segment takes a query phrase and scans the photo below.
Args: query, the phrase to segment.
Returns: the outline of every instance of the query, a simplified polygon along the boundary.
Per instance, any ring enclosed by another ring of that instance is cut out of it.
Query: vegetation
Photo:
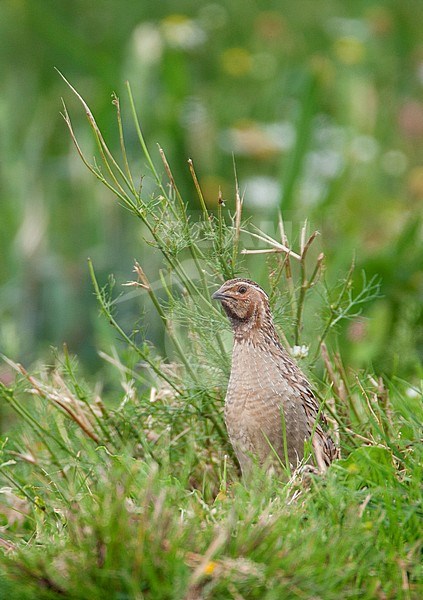
[[[65,87],[55,68],[63,72],[90,102],[113,153],[121,145],[109,99],[114,90],[122,97],[127,150],[136,177],[142,176],[145,196],[155,193],[155,182],[138,150],[136,132],[131,127],[124,82],[129,79],[158,173],[164,177],[163,165],[154,149],[157,142],[165,149],[189,213],[201,210],[186,160],[192,156],[208,209],[216,211],[219,185],[224,199],[234,198],[233,152],[235,157],[241,195],[245,193],[244,214],[269,235],[277,236],[277,213],[281,207],[288,232],[295,243],[305,217],[322,234],[333,283],[348,270],[355,253],[357,285],[362,272],[381,278],[381,297],[364,307],[363,317],[344,323],[339,347],[348,365],[366,369],[370,363],[377,373],[418,379],[423,345],[421,209],[423,194],[421,160],[423,153],[421,90],[422,3],[411,0],[316,1],[228,0],[223,3],[204,0],[163,0],[155,3],[103,0],[101,12],[81,0],[77,4],[47,0],[4,0],[0,4],[0,63],[5,74],[1,107],[3,111],[0,224],[0,350],[28,365],[48,355],[50,345],[59,346],[65,341],[80,358],[88,375],[103,369],[95,347],[113,344],[115,334],[95,318],[96,308],[85,258],[92,257],[101,282],[112,272],[118,281],[127,279],[134,255],[143,263],[150,279],[156,280],[157,265],[151,248],[141,243],[139,220],[131,220],[81,166],[59,114]],[[67,99],[76,130],[89,158],[95,153],[82,118],[72,99]],[[139,303],[127,301],[119,306],[127,327],[139,317]],[[159,321],[152,321],[148,337],[163,351],[164,341]],[[248,263],[253,275],[265,281],[263,256]]]
[[[317,598],[419,598],[422,592],[421,551],[422,408],[419,389],[399,378],[380,379],[371,370],[356,372],[346,367],[336,348],[337,331],[342,321],[357,318],[366,302],[374,302],[380,295],[378,279],[355,275],[354,265],[336,285],[314,233],[304,223],[293,246],[280,216],[277,240],[254,226],[254,219],[243,220],[243,201],[236,183],[234,202],[227,205],[219,195],[216,213],[208,211],[192,161],[189,165],[202,213],[195,219],[188,211],[164,152],[158,149],[166,179],[162,178],[146,146],[128,85],[134,130],[157,186],[153,194],[140,185],[127,154],[119,100],[114,97],[121,147],[119,158],[109,148],[89,108],[78,93],[97,146],[97,158],[90,160],[80,144],[65,106],[63,114],[78,153],[89,170],[114,193],[119,204],[138,220],[146,244],[155,249],[158,278],[151,282],[141,261],[134,264],[135,277],[126,296],[115,292],[115,280],[98,281],[93,261],[88,266],[101,313],[119,341],[101,354],[110,373],[103,389],[88,385],[66,347],[54,356],[54,363],[33,373],[5,357],[8,367],[19,373],[15,385],[0,384],[0,396],[19,417],[14,430],[3,440],[1,474],[3,478],[4,518],[1,591],[10,598]],[[226,278],[249,272],[259,260],[262,266],[257,273],[269,292],[281,334],[298,359],[315,374],[316,386],[342,450],[343,458],[335,462],[324,476],[294,474],[285,480],[269,479],[259,472],[249,488],[243,486],[226,437],[221,410],[229,368],[230,333],[223,315],[210,299],[211,292]],[[149,308],[135,329],[128,329],[119,316],[120,301],[133,293],[149,297]],[[145,325],[156,310],[165,332],[165,355],[149,341]]]
[[[422,32],[423,4],[412,0],[313,1],[189,0],[146,2],[103,0],[101,9],[85,1],[4,0],[0,4],[2,100],[0,240],[0,598],[225,599],[341,598],[418,600],[422,597],[422,452],[423,247],[421,243],[423,184]],[[310,378],[343,454],[323,476],[292,474],[271,481],[258,472],[248,488],[242,482],[221,417],[232,340],[226,319],[210,295],[224,279],[247,274],[268,290],[279,334]],[[96,118],[76,90],[88,97]],[[69,89],[55,67],[73,84]]]

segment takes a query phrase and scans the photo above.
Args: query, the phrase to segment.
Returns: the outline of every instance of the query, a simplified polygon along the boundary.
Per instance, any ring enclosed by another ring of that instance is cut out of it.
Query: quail
[[[226,281],[211,297],[220,301],[231,323],[233,331],[233,346],[231,372],[225,400],[225,419],[228,433],[244,477],[248,477],[255,462],[266,469],[278,468],[288,460],[290,468],[295,469],[304,458],[304,442],[311,439],[318,470],[324,471],[338,453],[336,446],[325,430],[326,420],[319,412],[319,405],[304,374],[281,344],[274,325],[267,294],[257,283],[248,279],[237,278]]]

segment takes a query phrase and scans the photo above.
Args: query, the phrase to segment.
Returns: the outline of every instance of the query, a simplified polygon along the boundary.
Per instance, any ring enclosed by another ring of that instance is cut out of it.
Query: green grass
[[[421,486],[423,454],[419,438],[423,416],[420,400],[405,401],[406,387],[399,382],[384,392],[383,404],[375,389],[353,390],[356,407],[361,415],[361,425],[352,424],[354,432],[341,434],[344,459],[335,462],[324,477],[312,477],[305,483],[296,477],[289,481],[263,480],[258,476],[248,489],[242,485],[230,460],[225,475],[224,446],[216,434],[206,434],[204,421],[186,414],[180,427],[156,421],[153,436],[138,413],[149,400],[148,392],[109,414],[110,420],[103,417],[104,437],[98,443],[86,437],[67,416],[40,402],[36,417],[58,440],[36,437],[28,432],[21,437],[15,435],[3,446],[4,457],[17,463],[1,467],[15,494],[8,499],[12,506],[18,502],[22,515],[3,535],[13,546],[2,559],[2,571],[7,574],[6,584],[18,597],[61,598],[184,598],[195,591],[203,598],[243,597],[248,598],[419,598],[421,594]],[[174,400],[174,408],[187,412],[183,398]],[[24,453],[31,452],[33,463],[25,463]],[[369,438],[366,445],[355,433]]]
[[[105,366],[104,389],[85,381],[83,370],[65,348],[54,354],[52,364],[29,371],[5,357],[7,368],[17,376],[13,384],[0,383],[0,397],[18,417],[13,428],[3,437],[1,463],[3,518],[0,592],[12,598],[167,598],[314,598],[417,598],[423,594],[420,557],[422,542],[422,421],[421,389],[397,378],[378,378],[370,368],[365,372],[346,367],[337,349],[339,325],[360,315],[365,303],[373,304],[380,296],[378,279],[355,275],[354,266],[336,283],[315,234],[303,224],[294,245],[282,227],[275,240],[243,220],[241,199],[237,193],[233,211],[220,205],[214,215],[207,210],[193,168],[192,173],[202,209],[197,220],[190,215],[164,154],[160,153],[166,180],[161,177],[145,143],[129,90],[134,130],[157,186],[153,193],[137,186],[123,137],[119,157],[110,151],[89,109],[81,98],[98,151],[94,162],[79,148],[80,155],[91,172],[114,193],[119,203],[140,223],[145,243],[154,248],[158,278],[150,282],[144,264],[135,263],[135,278],[122,294],[116,292],[114,279],[99,281],[93,260],[88,266],[101,314],[116,338],[113,346],[101,350]],[[258,471],[248,488],[240,480],[221,414],[229,368],[230,332],[225,318],[209,297],[225,278],[249,272],[255,275],[269,292],[278,328],[288,346],[304,346],[302,367],[314,375],[315,389],[324,405],[343,456],[322,476],[292,474],[290,479],[267,478]],[[120,302],[141,296],[148,298],[148,311],[137,324],[121,322]],[[165,333],[165,353],[150,341],[147,328],[154,310]],[[257,238],[262,249],[280,251],[257,256],[249,252]],[[79,144],[66,108],[63,113],[74,142]]]

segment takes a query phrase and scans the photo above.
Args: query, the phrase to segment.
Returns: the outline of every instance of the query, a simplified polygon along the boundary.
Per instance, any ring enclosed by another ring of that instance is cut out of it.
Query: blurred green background
[[[245,209],[255,223],[273,235],[280,206],[294,234],[305,217],[322,233],[322,244],[333,277],[343,275],[356,255],[358,281],[362,269],[382,277],[382,297],[366,307],[363,315],[345,326],[340,346],[351,365],[404,376],[417,376],[423,347],[423,279],[422,222],[423,184],[423,3],[416,0],[386,1],[304,0],[254,1],[250,0],[137,2],[120,0],[58,2],[54,0],[3,0],[0,4],[1,125],[0,270],[0,351],[26,364],[49,357],[48,348],[67,342],[70,350],[79,354],[87,370],[99,369],[95,345],[114,341],[114,334],[98,318],[85,258],[92,256],[100,282],[113,272],[119,284],[131,278],[133,256],[145,262],[152,251],[142,241],[138,225],[87,172],[75,152],[61,115],[61,97],[65,97],[76,131],[89,157],[95,152],[82,110],[54,68],[61,70],[89,103],[112,149],[119,146],[111,95],[114,90],[122,99],[123,110],[129,116],[124,82],[130,80],[144,132],[153,154],[157,141],[165,150],[182,193],[194,211],[198,205],[186,161],[193,158],[209,207],[216,206],[219,185],[230,207],[234,195],[233,152],[241,188],[245,193]],[[128,126],[126,132],[128,146],[145,186],[153,185],[136,145],[135,132]],[[124,302],[119,309],[128,323],[139,317],[135,303]]]

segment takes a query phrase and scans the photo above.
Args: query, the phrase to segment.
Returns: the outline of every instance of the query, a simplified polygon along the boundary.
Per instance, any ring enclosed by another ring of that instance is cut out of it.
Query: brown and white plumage
[[[281,344],[274,326],[267,295],[261,287],[251,280],[238,278],[227,281],[213,294],[212,298],[220,301],[232,325],[234,336],[231,373],[225,401],[225,418],[229,436],[240,464],[244,476],[248,474],[255,459],[261,465],[266,467],[284,460],[284,435],[283,430],[285,426],[288,459],[291,467],[295,469],[304,456],[304,442],[311,438],[318,468],[323,471],[337,455],[337,450],[331,438],[324,432],[325,421],[324,416],[320,415],[317,401],[305,376]]]

